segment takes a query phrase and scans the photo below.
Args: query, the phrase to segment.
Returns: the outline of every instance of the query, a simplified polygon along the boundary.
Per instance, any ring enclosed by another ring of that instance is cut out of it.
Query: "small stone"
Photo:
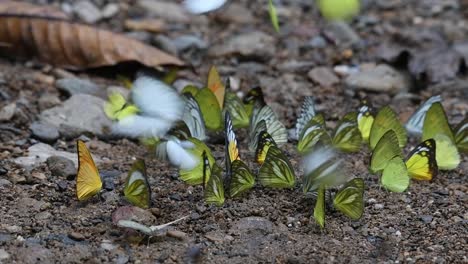
[[[203,50],[207,49],[208,45],[206,42],[199,37],[194,35],[182,35],[172,40],[172,42],[175,46],[178,52],[182,52],[189,49],[202,50]]]
[[[45,181],[47,178],[45,174],[41,172],[34,172],[30,174],[32,175],[31,176],[35,179],[41,181]]]
[[[207,210],[207,207],[203,205],[196,205],[196,208],[195,208],[197,212],[202,214],[203,213]]]
[[[240,55],[244,57],[252,57],[263,60],[266,60],[270,58],[275,54],[276,50],[274,38],[261,31],[254,31],[247,33],[241,34],[237,34],[233,36],[226,40],[223,40],[222,44],[216,45],[209,49],[209,55],[215,57],[222,57],[232,55]]]
[[[170,230],[166,232],[166,234],[167,236],[175,238],[184,241],[182,240],[187,240],[187,234],[184,232],[176,230]]]
[[[76,153],[72,153],[63,151],[58,151],[54,149],[54,148],[47,144],[42,143],[38,143],[28,148],[28,157],[19,157],[14,160],[15,163],[23,167],[34,167],[41,163],[46,161],[49,157],[54,156],[62,156],[67,158],[73,161],[76,167],[78,164],[77,157]],[[94,156],[94,161],[99,162],[101,161],[98,157]]]
[[[16,111],[16,102],[15,102],[8,104],[0,109],[0,121],[9,121],[14,115]]]
[[[73,180],[77,172],[77,169],[76,169],[73,161],[67,158],[60,156],[52,156],[47,159],[47,165],[53,176],[64,178],[68,180]]]
[[[165,31],[166,29],[166,24],[164,20],[158,19],[143,19],[139,20],[131,19],[126,19],[124,23],[125,28],[129,30],[136,31],[145,31],[153,33],[160,33]]]
[[[368,205],[369,204],[373,204],[377,203],[377,200],[375,198],[371,198],[367,200]]]
[[[396,236],[400,237],[401,236],[401,232],[397,230],[395,233]]]
[[[378,203],[379,204],[374,204],[374,209],[379,210],[380,210],[384,208],[384,204],[380,204]]]
[[[64,180],[61,180],[57,182],[57,186],[59,191],[63,192],[63,191],[67,190],[68,186],[68,182]]]
[[[341,21],[335,21],[328,24],[325,29],[325,33],[331,38],[341,47],[349,47],[358,44],[361,40],[359,36],[349,24],[345,22]]]
[[[251,10],[248,9],[242,5],[238,3],[232,2],[232,3],[228,5],[226,9],[218,16],[217,17],[219,20],[232,23],[247,24],[251,24],[253,23],[255,19],[253,15]]]
[[[323,87],[330,87],[334,85],[339,83],[339,78],[334,74],[332,70],[326,67],[316,67],[314,68],[308,72],[308,77],[313,81]]]
[[[172,194],[168,197],[172,200],[177,201],[181,201],[182,199],[180,195],[181,194],[175,193],[173,194]]]
[[[310,40],[308,44],[313,48],[325,48],[327,46],[327,42],[326,41],[323,37],[319,36],[315,36]]]
[[[110,242],[112,241],[107,240],[103,240],[100,246],[101,246],[101,248],[105,250],[110,251],[114,250],[114,249],[118,247],[114,245]]]
[[[67,236],[76,241],[83,241],[85,238],[85,236],[80,233],[76,232],[72,232]]]
[[[56,141],[59,137],[59,133],[58,128],[53,125],[44,122],[38,121],[36,121],[31,124],[30,129],[32,133],[33,136],[41,141],[48,143],[52,143]]]
[[[396,94],[400,92],[407,91],[411,88],[411,82],[410,77],[406,75],[385,64],[381,64],[374,68],[368,69],[363,69],[361,72],[348,76],[345,81],[346,85],[352,89],[362,89],[375,92],[384,92],[392,94]]]
[[[103,18],[108,19],[113,17],[119,13],[120,9],[118,4],[114,3],[110,3],[106,5],[105,5],[103,9],[102,10],[101,14]]]
[[[97,22],[103,18],[102,14],[98,7],[95,6],[92,2],[85,0],[83,1],[76,1],[73,6],[73,10],[76,15],[82,20],[87,23],[92,24]]]
[[[192,213],[190,218],[193,220],[198,220],[200,218],[200,214],[196,213],[195,211],[194,213]]]
[[[52,216],[53,215],[49,212],[46,211],[42,212],[41,212],[35,215],[34,218],[37,220],[46,220],[51,218]]]
[[[57,88],[62,91],[69,95],[82,94],[87,94],[96,96],[101,97],[104,95],[101,88],[96,84],[92,82],[89,80],[77,78],[63,78],[65,79],[61,79],[57,80],[56,85]]]
[[[143,0],[139,0],[136,4],[148,12],[153,16],[160,18],[167,21],[185,23],[190,22],[190,17],[188,13],[184,10],[183,6],[178,3],[172,2],[173,1],[167,2],[163,1]]]
[[[160,34],[156,36],[155,36],[153,40],[153,44],[159,48],[171,54],[176,55],[177,55],[177,48],[171,39],[166,36]]]
[[[245,231],[256,230],[261,231],[265,233],[271,233],[273,229],[273,223],[270,221],[264,218],[260,217],[246,217],[239,220],[238,220],[233,229],[235,231]]]
[[[12,185],[12,184],[9,180],[1,178],[0,179],[0,187],[4,187],[3,186],[7,187]]]
[[[219,231],[216,231],[205,234],[205,238],[214,243],[222,243],[226,241],[226,235],[223,233],[217,232]]]
[[[306,71],[315,65],[314,63],[309,61],[304,61],[290,60],[283,63],[277,65],[276,68],[277,69],[282,72],[304,72]]]
[[[4,262],[3,261],[8,259],[10,256],[10,254],[6,251],[4,249],[0,249],[0,262]]]

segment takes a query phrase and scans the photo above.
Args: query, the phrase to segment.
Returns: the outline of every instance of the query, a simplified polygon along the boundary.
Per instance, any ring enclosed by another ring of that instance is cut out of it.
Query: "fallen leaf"
[[[0,53],[9,56],[13,55],[27,57],[36,57],[40,60],[54,65],[72,69],[80,69],[114,65],[121,62],[136,61],[148,67],[157,67],[161,65],[172,65],[183,66],[184,62],[158,49],[138,41],[116,33],[91,27],[87,25],[61,20],[32,16],[13,16],[0,14]]]

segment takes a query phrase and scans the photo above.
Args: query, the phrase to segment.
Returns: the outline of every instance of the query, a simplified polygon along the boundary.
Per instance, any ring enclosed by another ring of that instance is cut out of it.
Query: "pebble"
[[[103,9],[102,10],[101,14],[103,18],[108,19],[113,17],[119,13],[120,9],[119,5],[115,3],[110,3],[106,5],[105,5]]]
[[[228,5],[219,16],[217,16],[218,19],[226,22],[244,24],[250,24],[254,23],[254,17],[251,10],[248,9],[242,5],[234,2],[233,3]]]
[[[158,34],[160,35],[155,36],[152,41],[154,45],[163,50],[173,55],[177,55],[177,48],[171,39],[164,35]]]
[[[278,70],[284,73],[285,72],[304,72],[311,68],[311,67],[315,65],[313,62],[307,61],[302,61],[292,60],[277,65],[276,68]]]
[[[104,94],[101,88],[96,84],[89,80],[77,78],[64,78],[56,81],[56,87],[60,90],[64,92],[69,95],[82,94],[87,94],[102,97]]]
[[[323,37],[319,36],[314,36],[308,43],[308,45],[313,48],[325,48],[327,46],[327,42],[326,41]]]
[[[111,251],[118,247],[114,245],[113,245],[110,240],[103,240],[100,246],[101,246],[101,248],[105,250],[110,251]]]
[[[273,223],[270,221],[262,217],[246,217],[238,220],[235,224],[233,228],[233,232],[238,231],[244,232],[245,231],[256,230],[261,231],[264,233],[271,233],[273,230]]]
[[[30,125],[30,129],[33,137],[41,141],[48,143],[52,143],[56,141],[59,137],[59,132],[57,127],[53,125],[43,122],[39,121],[35,121]]]
[[[83,0],[81,1],[77,1],[73,4],[73,8],[72,6],[74,12],[80,19],[89,24],[92,24],[97,22],[103,18],[102,14],[98,7],[95,6],[91,1]]]
[[[145,0],[139,0],[136,4],[151,14],[151,16],[157,17],[167,21],[185,23],[190,22],[190,16],[185,10],[181,4],[170,1],[170,2],[161,1]]]
[[[67,138],[73,137],[79,132],[83,133],[88,132],[98,136],[104,136],[106,129],[112,126],[112,122],[108,119],[103,110],[106,101],[100,98],[85,94],[75,94],[61,105],[44,111],[39,116],[40,121],[52,124],[59,128],[61,135]]]
[[[184,241],[182,240],[187,240],[187,238],[188,238],[186,233],[181,231],[175,230],[168,230],[166,233],[167,236],[175,238]]]
[[[49,157],[54,156],[62,156],[73,161],[76,167],[78,164],[76,153],[72,153],[63,151],[58,151],[54,149],[54,148],[47,144],[42,143],[38,143],[28,148],[28,156],[24,157],[19,157],[14,160],[15,163],[23,167],[34,167],[41,163],[46,161]],[[94,162],[99,162],[101,161],[98,157],[94,157]]]
[[[421,215],[420,218],[423,222],[427,224],[432,222],[433,218],[431,215]]]
[[[73,161],[67,158],[60,156],[51,156],[46,160],[48,167],[51,172],[53,177],[54,176],[64,178],[68,180],[73,180],[77,172],[77,169]]]
[[[308,77],[314,82],[318,84],[323,87],[330,87],[334,85],[339,83],[339,79],[333,72],[330,68],[326,67],[316,67],[314,68],[308,72]]]
[[[12,103],[6,105],[0,109],[0,121],[9,121],[14,115],[16,111],[16,102],[12,102]]]
[[[382,204],[376,203],[378,204],[374,204],[374,209],[379,210],[383,209],[384,208],[384,204]]]
[[[411,82],[408,76],[400,72],[388,65],[384,64],[380,64],[376,68],[364,69],[360,72],[349,76],[345,79],[345,82],[348,87],[352,89],[362,89],[375,92],[383,92],[392,94],[396,94],[403,91],[408,91],[411,87]]]
[[[6,251],[4,249],[0,249],[0,261],[7,260],[10,256],[10,254]]]
[[[356,45],[362,41],[359,36],[349,24],[345,22],[341,21],[334,21],[330,23],[325,27],[325,33],[336,42],[337,45],[341,47],[348,47]]]
[[[85,236],[78,232],[70,232],[72,233],[68,234],[69,237],[74,240],[79,241],[83,241],[85,238]]]
[[[7,187],[12,185],[12,184],[9,180],[1,178],[0,179],[0,187],[6,186]]]
[[[175,46],[178,52],[182,52],[187,50],[189,49],[204,50],[208,48],[208,44],[203,40],[199,37],[195,35],[181,35],[172,40],[173,45]]]
[[[254,31],[249,33],[237,34],[224,41],[223,40],[223,44],[219,44],[212,47],[208,52],[210,56],[217,57],[222,57],[230,55],[240,55],[246,57],[252,57],[263,60],[266,60],[272,57],[276,53],[276,48],[274,38],[261,31]]]
[[[145,31],[153,33],[160,33],[166,30],[166,24],[164,20],[158,19],[138,19],[140,20],[132,19],[126,19],[124,23],[125,28],[129,30],[136,31]]]

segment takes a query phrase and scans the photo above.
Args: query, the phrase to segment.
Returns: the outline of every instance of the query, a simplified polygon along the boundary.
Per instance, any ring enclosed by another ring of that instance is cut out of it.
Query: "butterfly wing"
[[[260,164],[260,165],[264,163],[266,157],[270,146],[277,146],[275,142],[271,136],[266,131],[262,131],[259,135],[259,142],[257,147],[255,156],[256,162]]]
[[[314,209],[314,217],[315,221],[319,224],[321,228],[324,228],[325,222],[325,188],[324,186],[320,186],[320,188],[318,190],[316,203]]]
[[[233,127],[238,128],[248,127],[249,125],[249,116],[246,111],[244,105],[234,92],[226,91],[224,105],[225,109],[231,114],[233,123]]]
[[[200,90],[194,97],[198,104],[200,108],[205,124],[208,129],[216,131],[222,129],[222,114],[220,105],[217,100],[217,98],[213,92],[208,88],[204,88]]]
[[[274,146],[270,146],[265,161],[261,167],[259,171],[258,177],[259,181],[262,185],[266,187],[277,188],[290,188],[294,187],[295,183],[295,175],[292,166],[287,158],[284,154],[278,147]]]
[[[121,94],[117,92],[114,92],[109,95],[109,99],[106,103],[104,107],[104,111],[108,118],[112,120],[120,120],[126,117],[137,114],[140,110],[134,105],[128,105],[125,99]]]
[[[400,122],[396,114],[389,106],[386,106],[381,109],[376,116],[372,126],[369,140],[370,148],[373,150],[381,138],[387,131],[392,130],[394,131],[398,139],[398,143],[401,149],[406,145],[407,139],[406,131]]]
[[[384,187],[390,191],[395,192],[404,192],[408,187],[410,182],[410,178],[404,161],[400,156],[396,156],[389,161],[387,165],[384,169],[381,178],[381,183]]]
[[[253,187],[255,183],[255,180],[253,175],[245,163],[240,160],[234,160],[231,166],[231,181],[229,190],[231,198],[237,197],[244,193]]]
[[[320,141],[323,145],[327,145],[331,143],[331,139],[328,133],[325,128],[325,122],[322,114],[317,114],[310,120],[304,128],[299,138],[297,147],[298,151],[302,154],[307,152],[313,149]]]
[[[186,99],[186,103],[183,116],[183,120],[187,126],[190,132],[191,136],[200,140],[203,141],[207,139],[205,123],[199,106],[197,102],[191,94],[184,94]]]
[[[334,131],[333,135],[332,144],[338,149],[344,152],[357,152],[361,148],[362,138],[361,133],[359,129],[356,121],[357,117],[356,113],[352,112],[347,114],[343,118],[338,124]]]
[[[364,203],[363,196],[365,185],[363,179],[359,178],[354,178],[346,183],[338,192],[334,198],[333,203],[334,207],[340,211],[347,216],[354,220],[360,219],[363,213],[364,209]]]
[[[212,66],[209,71],[209,72],[207,80],[207,87],[212,91],[216,98],[220,109],[224,109],[223,108],[225,93],[225,87],[222,82],[219,74],[216,67]]]
[[[466,153],[468,153],[468,117],[465,117],[457,126],[454,131],[454,135],[456,144],[461,152]]]
[[[453,134],[448,122],[447,117],[441,103],[437,102],[432,104],[426,114],[424,122],[422,140],[426,140],[432,138],[436,141],[436,159],[439,169],[444,170],[449,170],[454,169],[460,164],[460,156],[458,152]]]
[[[252,151],[257,149],[258,147],[260,136],[260,135],[263,131],[267,131],[266,123],[264,120],[260,120],[256,126],[249,131],[249,149]]]
[[[78,200],[85,200],[93,196],[98,193],[102,188],[102,181],[99,174],[98,170],[90,153],[84,142],[78,139],[77,144],[78,162],[79,162],[76,181],[76,191]]]
[[[240,160],[239,150],[235,133],[233,129],[233,124],[229,112],[225,112],[225,162],[226,172],[225,176],[224,183],[227,189],[230,189],[231,177],[231,166],[232,162],[236,160]]]
[[[124,189],[124,194],[127,200],[134,205],[143,208],[149,208],[151,205],[151,192],[147,178],[146,169],[145,164],[143,160],[137,160],[133,165],[130,171],[129,171]]]
[[[429,139],[424,141],[417,146],[410,152],[406,161],[406,164],[410,177],[417,180],[430,180],[437,175],[438,168],[437,165],[435,153],[436,153],[436,143],[434,139]]]
[[[258,146],[254,143],[259,143],[255,138],[261,131],[259,131],[259,123],[263,120],[265,123],[267,132],[269,133],[279,147],[287,142],[287,131],[284,125],[280,121],[268,105],[259,106],[261,105],[258,101],[254,107],[254,108],[250,122],[249,133],[249,137],[251,140],[249,143],[249,149],[254,152]]]
[[[381,138],[374,149],[372,155],[370,165],[370,169],[371,173],[376,173],[382,171],[390,160],[396,156],[401,157],[403,155],[398,143],[398,139],[394,131],[390,130],[385,133]]]
[[[190,185],[197,185],[203,183],[204,170],[203,169],[204,164],[203,159],[203,154],[205,151],[210,167],[216,162],[213,156],[211,151],[205,143],[195,138],[190,138],[187,140],[193,143],[194,147],[187,150],[194,156],[200,159],[200,160],[194,168],[189,170],[181,169],[179,171],[179,175],[180,179]]]
[[[223,182],[221,178],[222,170],[215,162],[211,168],[209,173],[207,168],[203,175],[210,174],[210,176],[205,187],[204,197],[206,202],[210,204],[214,204],[219,207],[223,205],[225,200]],[[206,179],[206,176],[203,177]]]
[[[438,96],[433,96],[431,97],[420,106],[411,116],[408,120],[405,125],[406,130],[411,134],[414,135],[421,135],[426,114],[429,109],[432,105],[432,104],[437,102],[441,102],[442,99],[440,95],[436,95]]]
[[[369,141],[370,134],[373,122],[374,122],[373,108],[372,107],[368,102],[367,100],[363,100],[358,110],[357,121],[359,130],[360,130],[362,138],[365,142]]]
[[[301,112],[298,119],[297,119],[295,131],[296,137],[298,140],[308,122],[316,115],[315,104],[312,96],[308,96],[306,97],[305,97],[301,107]]]

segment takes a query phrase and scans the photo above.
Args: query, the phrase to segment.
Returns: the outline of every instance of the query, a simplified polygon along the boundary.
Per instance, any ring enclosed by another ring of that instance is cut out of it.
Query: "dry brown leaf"
[[[0,14],[19,15],[33,15],[43,17],[54,18],[58,18],[66,20],[69,19],[68,15],[60,10],[60,9],[53,6],[47,5],[42,6],[38,5],[31,4],[26,2],[10,1],[0,1]]]
[[[26,16],[15,16],[0,14],[0,53],[10,55],[34,57],[57,66],[74,69],[80,69],[114,65],[121,62],[136,61],[150,67],[157,67],[161,65],[171,65],[184,66],[183,61],[158,49],[122,35],[108,31],[94,28],[87,25],[61,20],[46,18]]]

